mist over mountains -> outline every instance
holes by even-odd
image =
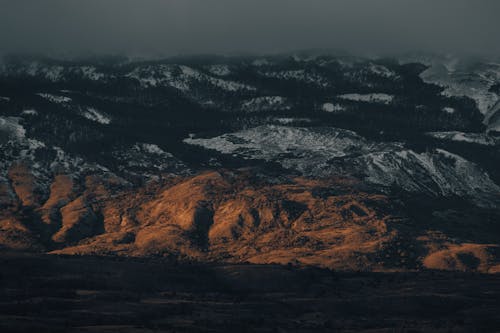
[[[489,0],[478,2],[465,0],[423,1],[369,0],[311,1],[238,1],[221,0],[208,2],[195,0],[153,1],[142,1],[124,0],[71,2],[59,0],[37,1],[32,0],[14,1],[2,0],[0,16],[0,50],[4,53],[20,52],[82,55],[111,53],[118,54],[151,56],[204,53],[251,53],[255,54],[272,53],[314,48],[346,50],[359,53],[415,51],[460,52],[471,54],[496,54],[500,49],[494,37],[500,28],[496,15],[500,10],[498,2]]]

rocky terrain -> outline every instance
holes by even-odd
[[[499,69],[497,60],[414,55],[388,59],[305,53],[263,57],[180,57],[161,60],[132,60],[120,58],[58,60],[39,57],[7,57],[0,62],[0,244],[3,249],[57,254],[168,258],[183,261],[307,265],[347,271],[414,271],[431,269],[495,273],[499,271],[500,201],[500,143],[498,133]]]

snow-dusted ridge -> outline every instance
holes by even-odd
[[[500,187],[493,182],[486,173],[473,163],[459,156],[443,150],[421,153],[406,148],[400,143],[377,143],[369,141],[351,131],[334,128],[306,128],[265,125],[251,129],[207,139],[201,138],[186,138],[184,142],[247,159],[259,159],[278,163],[286,168],[296,170],[307,176],[362,175],[367,182],[386,189],[397,187],[409,192],[423,193],[436,196],[461,196],[483,206],[493,206],[498,204],[497,200],[500,193]]]
[[[309,123],[313,121],[309,118],[300,118],[284,117],[280,117],[278,118],[272,118],[271,121],[274,121],[281,125],[290,125],[300,123]]]
[[[284,80],[290,80],[297,81],[316,86],[323,88],[326,88],[330,86],[328,80],[319,74],[307,71],[303,69],[299,69],[295,70],[285,70],[281,71],[263,70],[259,70],[258,73],[263,76],[268,78],[272,78]]]
[[[37,95],[53,103],[59,104],[63,104],[71,102],[72,100],[70,97],[55,95],[47,93],[37,93]]]
[[[225,64],[217,64],[215,65],[211,65],[207,67],[207,69],[211,74],[219,76],[227,76],[231,74],[232,72],[229,66]]]
[[[21,114],[27,116],[34,116],[38,115],[38,112],[34,109],[25,109],[27,110],[23,110]]]
[[[492,146],[500,144],[500,138],[496,138],[482,133],[467,133],[455,131],[451,131],[447,132],[431,132],[427,133],[428,136],[444,140],[454,141],[470,143],[478,144],[483,145]]]
[[[370,62],[368,68],[370,72],[381,77],[386,78],[398,79],[399,75],[394,72],[395,71],[389,69],[385,66],[377,64],[371,63]]]
[[[170,153],[166,152],[157,145],[149,143],[136,143],[134,145],[117,150],[112,153],[112,155],[119,163],[119,170],[124,173],[151,180],[154,179],[158,179],[159,175],[165,173],[173,173],[186,174],[190,172],[189,168],[182,162],[176,158]]]
[[[82,116],[88,119],[96,122],[102,124],[107,125],[111,123],[111,118],[107,115],[106,114],[91,107],[88,107],[87,109],[82,112]]]
[[[193,85],[199,83],[206,83],[223,90],[230,92],[234,92],[242,90],[253,91],[256,89],[255,88],[242,83],[232,81],[210,76],[195,69],[184,65],[159,65],[155,66],[151,65],[136,67],[134,70],[125,76],[136,80],[145,88],[150,87],[169,86],[184,92],[190,91]]]
[[[9,140],[21,140],[25,139],[26,131],[23,126],[19,124],[20,118],[14,117],[0,117],[0,132]]]
[[[262,96],[243,101],[241,107],[242,110],[246,112],[258,112],[276,110],[290,110],[291,106],[287,99],[283,97],[279,96]]]
[[[4,65],[0,71],[0,75],[9,77],[10,76],[25,76],[44,79],[51,82],[64,82],[70,77],[79,77],[85,80],[96,81],[104,81],[113,76],[110,76],[101,72],[94,66],[78,66],[74,65],[68,66],[54,65],[38,61],[28,61],[16,66],[10,66]]]
[[[372,103],[389,104],[393,101],[394,97],[394,96],[383,93],[360,94],[356,93],[348,93],[350,94],[345,94],[337,96],[337,97],[341,99],[346,100],[357,102]]]
[[[37,177],[43,180],[49,176],[52,172],[62,172],[75,175],[85,172],[93,171],[104,172],[110,171],[98,164],[88,163],[80,157],[73,156],[64,152],[62,148],[54,146],[48,146],[43,142],[33,138],[27,137],[25,127],[20,123],[23,119],[16,117],[0,117],[0,176],[5,175],[11,162],[18,160],[31,164],[32,173]],[[41,149],[52,150],[56,154],[52,160],[46,161],[39,160],[35,155],[36,151]]]
[[[477,107],[482,114],[485,115],[485,122],[488,126],[488,118],[495,112],[500,101],[500,97],[494,92],[489,89],[494,85],[500,83],[500,64],[493,62],[482,62],[474,60],[465,59],[465,60],[449,56],[447,57],[428,57],[424,59],[413,59],[416,61],[427,64],[430,67],[419,75],[425,82],[439,85],[444,88],[442,94],[449,97],[460,96],[468,97],[475,101]]]

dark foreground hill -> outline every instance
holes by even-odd
[[[272,265],[224,265],[176,264],[167,260],[53,256],[4,253],[0,256],[0,331],[7,332],[269,332],[496,332],[500,326],[499,312],[500,282],[497,276],[454,272],[386,273],[336,273],[328,270]]]

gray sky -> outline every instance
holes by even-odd
[[[134,55],[144,55],[190,53],[269,53],[311,48],[329,48],[356,51],[401,51],[406,49],[429,51],[455,51],[500,53],[500,0],[162,0],[0,0],[0,52],[105,53],[126,53]]]

